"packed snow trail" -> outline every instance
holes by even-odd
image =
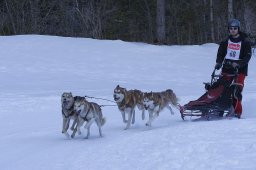
[[[209,44],[189,46],[157,46],[140,43],[133,43],[120,41],[98,40],[79,38],[67,38],[51,36],[25,35],[27,36],[18,36],[0,37],[0,73],[1,81],[0,105],[1,109],[0,118],[1,122],[0,127],[0,148],[1,152],[0,161],[0,166],[2,170],[52,169],[56,170],[105,169],[122,170],[129,169],[146,170],[157,169],[161,170],[168,169],[227,170],[225,169],[252,170],[256,169],[255,161],[256,157],[256,116],[255,111],[256,89],[256,78],[255,56],[251,60],[249,66],[249,75],[246,80],[243,95],[244,119],[237,119],[214,121],[183,121],[178,110],[174,110],[176,115],[171,115],[168,109],[164,110],[152,124],[151,128],[144,126],[149,117],[146,111],[146,121],[141,121],[141,112],[136,109],[136,123],[127,130],[122,130],[126,127],[116,106],[103,107],[103,114],[106,119],[106,124],[102,127],[103,137],[99,138],[97,126],[92,124],[91,136],[88,140],[84,139],[86,133],[83,128],[81,137],[77,135],[75,139],[67,139],[61,132],[62,121],[61,112],[61,94],[66,91],[81,96],[85,95],[113,100],[113,91],[117,84],[128,89],[138,89],[144,91],[161,91],[171,88],[179,98],[179,103],[184,104],[201,96],[204,92],[203,82],[210,81],[210,76],[214,66],[218,44]],[[102,104],[114,104],[110,102],[93,99],[88,100]]]

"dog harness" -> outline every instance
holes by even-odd
[[[88,114],[92,107],[91,108],[91,103],[89,103],[89,108],[86,113],[84,117],[83,118],[80,114],[80,116],[84,121],[88,121],[88,119],[86,118]]]
[[[63,108],[65,109],[62,109],[62,115],[66,118],[67,118],[74,115],[75,113],[73,110],[74,104],[74,102],[71,107],[68,109],[67,110],[64,106]],[[67,115],[64,113],[69,113]]]

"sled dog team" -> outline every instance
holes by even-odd
[[[154,120],[164,108],[168,108],[173,115],[174,113],[170,105],[178,108],[178,100],[174,92],[170,89],[160,92],[142,92],[139,90],[128,90],[124,88],[117,85],[114,91],[113,96],[118,108],[121,113],[123,121],[126,125],[125,130],[127,130],[131,125],[135,123],[135,108],[137,107],[142,113],[142,120],[146,119],[145,118],[145,110],[147,110],[149,114],[149,119],[146,124],[146,126],[151,126],[151,124]],[[90,127],[94,121],[98,127],[99,131],[99,134],[102,138],[102,133],[101,128],[107,120],[103,116],[101,106],[96,103],[87,101],[85,97],[77,96],[73,96],[71,92],[64,92],[61,97],[62,110],[63,124],[62,128],[62,132],[65,136],[69,138],[70,136],[67,131],[68,131],[71,120],[73,121],[70,129],[72,130],[71,138],[75,137],[76,131],[80,136],[81,132],[80,129],[86,121],[84,128],[87,129],[87,133],[86,138],[89,138],[90,134]],[[126,120],[126,114],[129,117]]]

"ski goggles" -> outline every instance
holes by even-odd
[[[229,30],[238,30],[238,27],[229,27]]]

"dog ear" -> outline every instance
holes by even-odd
[[[158,98],[161,99],[161,94],[158,94]]]

